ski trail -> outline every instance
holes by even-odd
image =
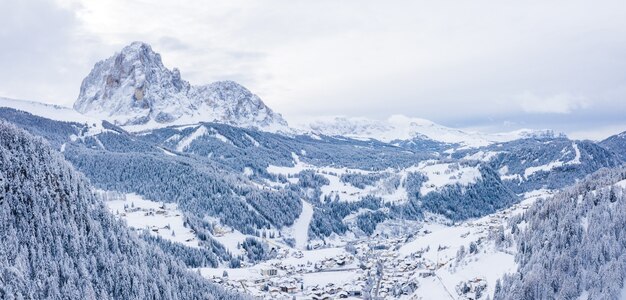
[[[313,214],[313,209],[312,205],[307,202],[302,200],[303,205],[301,214],[291,227],[292,236],[296,242],[296,248],[304,250],[308,242],[308,230]]]

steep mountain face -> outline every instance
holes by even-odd
[[[516,131],[504,133],[488,134],[473,132],[469,132],[440,125],[428,120],[408,117],[400,115],[395,115],[384,121],[361,118],[353,118],[339,117],[318,119],[302,127],[316,133],[332,136],[345,136],[358,139],[367,139],[371,138],[386,142],[391,142],[395,144],[404,143],[408,141],[415,143],[419,141],[428,140],[465,147],[477,147],[486,146],[494,143],[510,141],[523,138],[538,137],[546,138],[555,136],[554,132],[547,130],[535,130],[523,129]]]
[[[265,129],[268,131],[288,131],[287,123],[280,114],[274,112],[257,96],[244,87],[233,81],[220,81],[206,85],[194,87],[190,90],[190,99],[195,99],[200,102],[199,110],[211,113],[208,118],[203,118],[203,121],[213,121],[240,127]]]
[[[40,139],[4,122],[0,123],[0,237],[0,298],[7,299],[239,299],[239,295],[229,293],[209,283],[196,274],[190,272],[180,263],[156,248],[149,246],[107,212],[100,198],[96,197],[85,179],[72,168],[63,158]]]
[[[611,151],[620,157],[622,161],[626,161],[626,132],[623,132],[616,135],[614,135],[600,142],[600,145]]]
[[[107,120],[118,125],[141,130],[142,129],[178,124],[196,123],[202,121],[214,121],[242,127],[254,127],[270,131],[286,130],[287,124],[280,114],[274,112],[264,104],[262,100],[244,87],[232,81],[223,81],[201,86],[193,86],[181,78],[179,69],[170,70],[163,65],[160,55],[152,50],[149,45],[139,42],[134,42],[111,57],[97,63],[87,77],[83,80],[78,98],[74,105],[74,109],[83,114]]]

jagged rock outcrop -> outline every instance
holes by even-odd
[[[204,121],[208,122],[213,121],[241,127],[252,127],[270,131],[286,130],[287,124],[280,114],[273,112],[261,99],[239,84],[231,81],[222,81],[200,86],[194,86],[182,79],[178,69],[170,70],[163,65],[160,54],[153,51],[150,45],[140,42],[134,42],[111,57],[96,64],[88,76],[83,80],[78,98],[73,108],[84,114],[101,118],[122,126],[143,125],[162,125],[194,123]]]

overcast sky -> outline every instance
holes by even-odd
[[[183,77],[195,85],[226,79],[238,81],[260,96],[269,106],[292,122],[315,115],[342,115],[384,119],[393,113],[428,119],[448,126],[490,131],[503,131],[521,128],[552,128],[576,138],[600,138],[626,130],[626,1],[614,1],[364,1],[264,1],[58,0],[29,0],[25,1],[0,1],[0,96],[34,100],[70,106],[77,97],[80,84],[93,65],[135,40],[147,42],[161,55],[167,68],[179,67]]]

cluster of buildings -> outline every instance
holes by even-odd
[[[330,249],[338,249],[327,257],[312,259],[314,251],[322,251],[330,245],[316,245],[315,250],[301,251],[289,248],[281,248],[277,250],[277,258],[252,267],[259,272],[254,279],[231,281],[226,285],[260,298],[271,299],[393,299],[410,297],[418,290],[436,282],[444,287],[451,297],[461,299],[485,299],[488,287],[486,278],[478,277],[452,284],[449,280],[444,284],[438,275],[445,268],[451,268],[458,263],[457,249],[445,244],[427,245],[407,256],[401,255],[399,249],[408,243],[410,237],[430,235],[431,231],[424,229],[409,235],[404,234],[394,237],[374,235],[368,238],[341,240],[339,244],[345,243],[344,249],[336,248],[337,243]],[[505,211],[480,220],[476,220],[462,225],[468,227],[468,231],[461,231],[459,238],[478,245],[485,241],[489,232],[496,230],[510,218],[510,211]],[[432,258],[432,251],[438,252],[437,259]],[[324,281],[317,279],[325,277],[333,279]],[[344,280],[334,280],[342,277],[349,278]],[[470,227],[473,233],[470,238]]]

